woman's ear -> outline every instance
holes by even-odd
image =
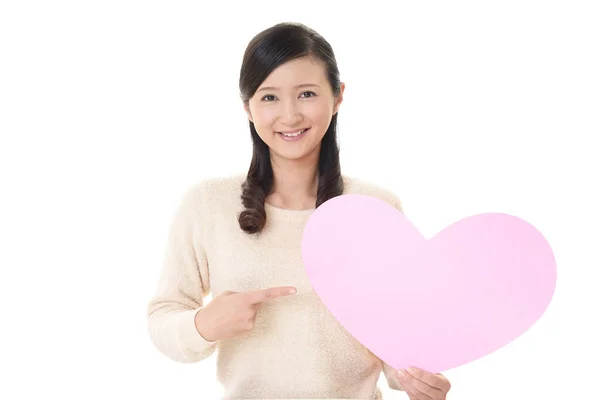
[[[244,109],[247,115],[250,122],[254,122],[252,118],[251,112],[250,112],[248,103],[244,103]]]
[[[334,104],[333,115],[335,115],[338,111],[340,106],[343,101],[343,96],[345,88],[345,84],[343,83],[341,83],[340,88],[340,93],[336,96]]]

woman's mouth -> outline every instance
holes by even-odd
[[[305,134],[310,128],[311,127],[307,128],[306,128],[294,131],[278,132],[277,132],[280,137],[287,141],[296,141],[302,138]]]

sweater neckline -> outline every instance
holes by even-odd
[[[294,210],[295,209],[285,209],[277,207],[265,202],[264,204],[265,210],[268,214],[267,219],[283,220],[290,221],[295,221],[302,222],[307,220],[312,214],[316,209],[316,208]]]

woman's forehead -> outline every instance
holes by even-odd
[[[326,70],[323,64],[315,60],[311,57],[303,57],[303,58],[292,60],[283,64],[274,70],[265,80],[260,87],[269,87],[274,90],[281,89],[295,89],[310,85],[320,86],[327,82]]]

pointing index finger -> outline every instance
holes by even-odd
[[[289,286],[283,287],[276,287],[250,292],[247,293],[247,297],[251,304],[255,304],[274,299],[281,297],[288,296],[296,293],[296,288]]]

